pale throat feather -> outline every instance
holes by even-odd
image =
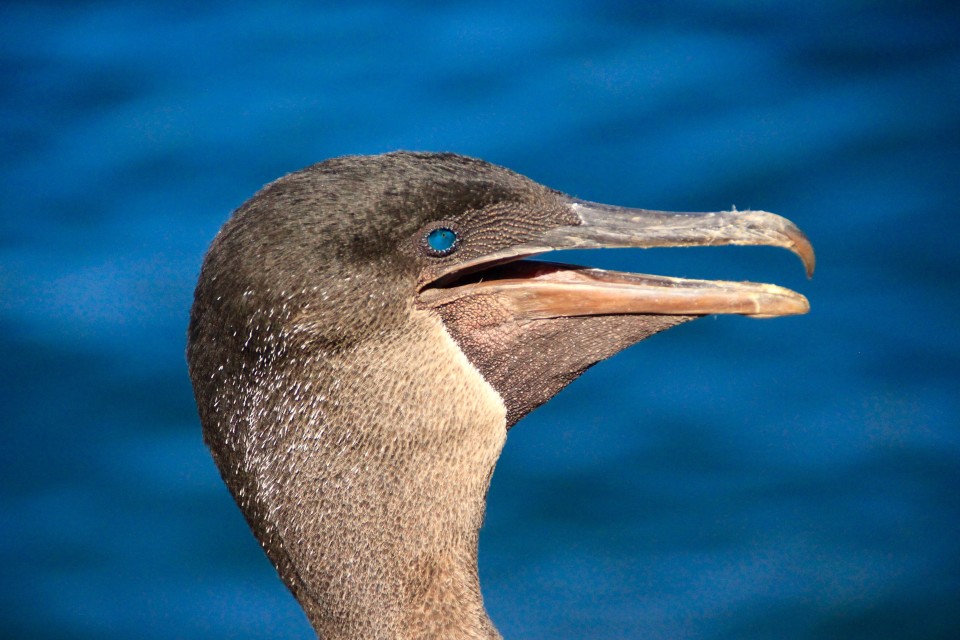
[[[409,307],[406,330],[369,338],[340,355],[310,353],[305,343],[286,382],[275,380],[265,386],[277,389],[288,383],[291,393],[279,395],[274,411],[264,411],[257,401],[254,419],[270,421],[272,451],[262,451],[265,440],[257,437],[257,451],[249,449],[247,462],[261,467],[250,474],[258,479],[257,494],[271,505],[264,532],[275,539],[263,541],[266,550],[285,577],[322,639],[421,628],[463,637],[498,637],[484,610],[477,577],[477,543],[491,475],[506,439],[506,407],[501,397],[464,354],[436,314]],[[413,375],[393,376],[396,371],[417,372]]]

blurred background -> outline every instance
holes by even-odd
[[[608,203],[674,210],[762,208],[794,219],[818,249],[818,273],[808,282],[796,257],[775,248],[730,248],[600,252],[559,258],[606,267],[679,276],[778,282],[810,297],[809,316],[766,321],[732,317],[703,319],[661,334],[598,366],[512,430],[492,486],[481,546],[481,574],[488,611],[507,638],[960,638],[960,268],[960,4],[943,2],[729,2],[384,3],[361,1],[339,3],[13,2],[0,7],[0,408],[0,636],[12,638],[312,638],[310,627],[246,528],[202,443],[183,355],[191,293],[206,246],[231,212],[268,180],[331,156],[403,149],[456,151],[502,164],[566,193]]]

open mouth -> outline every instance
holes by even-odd
[[[803,314],[810,310],[806,297],[791,290],[772,284],[687,279],[604,270],[573,265],[526,260],[518,260],[471,273],[440,286],[427,287],[421,294],[420,299],[429,306],[442,306],[469,296],[490,296],[507,306],[514,316],[533,320],[567,316],[637,314],[695,315],[736,314],[759,318]]]
[[[804,234],[788,220],[770,213],[753,211],[694,214],[627,209],[571,200],[571,207],[579,216],[582,224],[552,229],[533,241],[452,268],[421,290],[420,300],[428,306],[441,307],[469,297],[486,296],[516,318],[526,320],[579,316],[639,314],[686,315],[736,314],[760,318],[802,314],[809,311],[809,303],[803,295],[773,284],[686,279],[606,270],[529,260],[530,256],[558,249],[581,248],[727,245],[764,245],[784,247],[800,257],[810,277],[816,264],[812,246]]]

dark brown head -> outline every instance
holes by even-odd
[[[507,428],[598,361],[658,331],[699,316],[716,313],[773,316],[806,312],[804,297],[773,285],[682,280],[531,261],[530,256],[567,248],[763,244],[781,246],[796,252],[812,272],[814,255],[805,237],[788,220],[763,212],[681,214],[612,207],[573,199],[490,163],[451,154],[392,153],[380,156],[338,158],[298,171],[267,186],[234,213],[213,242],[200,275],[189,330],[188,361],[206,438],[225,480],[261,542],[321,634],[352,638],[430,628],[447,637],[485,637],[494,633],[482,609],[476,582],[475,551],[485,492]]]

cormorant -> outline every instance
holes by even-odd
[[[798,254],[811,274],[815,255],[806,237],[787,219],[760,211],[688,214],[613,207],[572,198],[496,165],[454,154],[397,152],[383,155],[342,157],[317,164],[270,183],[236,211],[214,240],[202,267],[191,313],[187,355],[204,435],[224,480],[271,561],[322,639],[499,638],[483,606],[477,572],[477,547],[488,485],[509,428],[595,363],[655,333],[703,315],[725,313],[767,317],[806,313],[805,297],[773,285],[678,279],[608,271],[528,260],[532,256],[558,249],[746,244],[781,246]]]

